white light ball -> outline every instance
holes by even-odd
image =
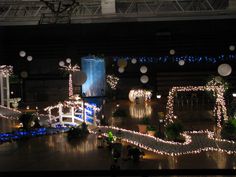
[[[183,66],[185,63],[185,61],[183,60],[179,60],[178,64],[181,66]]]
[[[146,73],[148,69],[147,68],[146,66],[141,66],[140,69],[141,74],[142,73]]]
[[[218,66],[218,73],[222,76],[226,76],[230,75],[232,71],[232,67],[230,65],[225,63],[226,64],[222,64]]]
[[[31,56],[27,56],[27,60],[30,61],[32,61],[33,57]]]
[[[26,56],[26,52],[24,51],[20,51],[19,53],[20,57],[25,57]]]
[[[77,86],[83,85],[86,81],[87,79],[87,74],[84,72],[80,70],[81,71],[77,71],[73,72],[72,76],[73,84]]]
[[[137,59],[135,58],[134,57],[131,61],[132,64],[136,64],[137,63]]]
[[[66,61],[67,63],[71,63],[71,59],[69,58],[67,58]]]
[[[174,55],[175,54],[175,50],[173,49],[170,50],[170,55]]]
[[[234,51],[235,50],[235,46],[234,45],[230,45],[229,48],[230,51]]]
[[[119,67],[118,69],[119,73],[123,73],[125,71],[123,67]]]
[[[64,61],[60,61],[59,64],[59,66],[64,66],[65,65]]]
[[[141,75],[140,81],[144,84],[146,84],[149,80],[148,76],[147,75],[143,75],[142,77]]]

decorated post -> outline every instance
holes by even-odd
[[[9,81],[9,77],[13,72],[13,68],[12,66],[2,65],[0,67],[0,87],[1,105],[4,106],[5,106],[9,108],[10,106],[10,90]]]

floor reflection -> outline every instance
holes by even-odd
[[[4,118],[0,117],[0,132],[9,132],[13,131],[17,129],[19,124],[18,121]]]
[[[140,119],[144,117],[150,117],[152,113],[152,108],[150,104],[149,103],[145,103],[141,104],[131,103],[129,107],[129,112],[131,117],[134,118]]]

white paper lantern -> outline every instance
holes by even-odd
[[[64,61],[60,61],[59,64],[59,66],[64,66],[65,65]]]
[[[235,50],[235,46],[234,45],[230,45],[229,48],[230,51],[234,51]]]
[[[87,80],[87,76],[86,73],[80,70],[81,71],[77,71],[73,72],[72,76],[73,84],[77,86],[83,85],[86,81]]]
[[[67,63],[71,63],[71,59],[69,58],[67,58],[66,61]]]
[[[117,61],[117,65],[120,67],[125,68],[127,65],[127,61],[124,59],[120,59]]]
[[[147,68],[146,66],[141,66],[140,69],[141,74],[142,73],[146,73],[148,69]]]
[[[19,53],[20,57],[25,57],[26,56],[26,52],[24,51],[20,51]]]
[[[119,67],[118,69],[119,73],[123,73],[125,71],[123,67]]]
[[[179,60],[178,64],[181,66],[183,66],[185,63],[185,61],[183,60]]]
[[[33,57],[31,56],[27,56],[27,60],[30,61],[32,61]]]
[[[28,72],[26,71],[22,71],[20,74],[22,78],[27,78],[28,76]]]
[[[146,84],[149,80],[148,76],[147,75],[143,75],[142,77],[141,75],[140,81],[144,84]]]
[[[218,66],[218,73],[222,76],[227,76],[231,74],[232,70],[232,69],[230,65],[225,63],[226,64],[222,64]]]
[[[175,54],[175,50],[173,49],[170,50],[170,55],[174,55]]]
[[[137,63],[137,59],[135,58],[134,57],[131,61],[132,64],[136,64]]]

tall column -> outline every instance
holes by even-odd
[[[4,105],[4,95],[3,82],[3,76],[0,72],[0,86],[1,100],[1,105]]]
[[[6,103],[7,103],[6,105],[9,109],[10,107],[10,92],[9,79],[9,75],[7,75],[6,78],[6,84],[7,94]]]
[[[73,87],[72,78],[72,74],[70,72],[69,77],[69,97],[72,96],[73,96]]]
[[[59,108],[59,120],[61,124],[63,122],[62,117],[62,113],[63,115],[62,110],[62,105],[60,103]]]
[[[73,125],[75,123],[74,120],[74,107],[71,107],[72,120]]]

